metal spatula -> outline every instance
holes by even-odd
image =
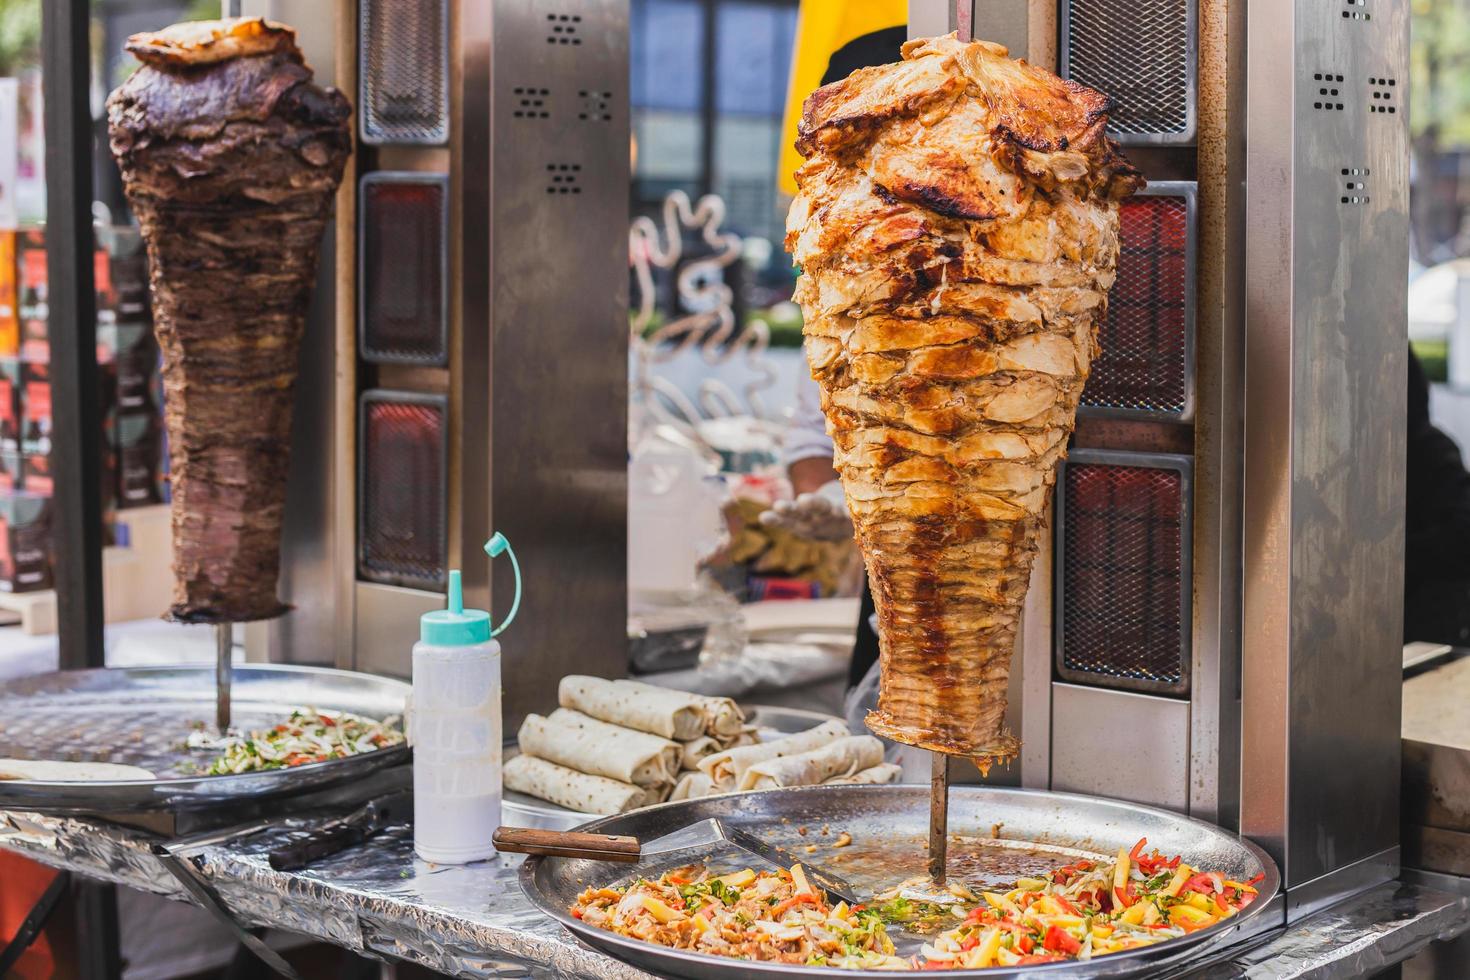
[[[644,843],[635,837],[501,827],[494,833],[493,842],[498,851],[630,863],[680,850],[697,849],[708,850],[727,843],[781,868],[801,864],[809,880],[835,898],[853,904],[857,902],[852,886],[844,879],[793,855],[785,849],[757,838],[716,818],[709,818]]]

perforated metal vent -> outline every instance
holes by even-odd
[[[1116,281],[1110,291],[1108,314],[1099,329],[1100,348],[1080,405],[1088,413],[1183,419],[1193,414],[1196,190],[1194,182],[1160,182],[1124,202],[1120,210],[1120,251]]]
[[[359,353],[368,362],[443,365],[447,360],[448,175],[405,172],[376,172],[365,175],[360,182],[358,235]]]
[[[443,396],[376,390],[363,393],[360,406],[359,438],[358,565],[361,579],[403,586],[441,588],[446,580],[447,550],[447,404]]]
[[[1196,130],[1196,10],[1191,0],[1062,0],[1060,68],[1062,75],[1106,93],[1114,100],[1108,132],[1125,144],[1192,144]]]
[[[448,43],[448,0],[359,0],[359,108],[361,115],[361,139],[368,144],[438,145],[445,142],[449,136]]]
[[[1182,456],[1075,449],[1058,478],[1056,550],[1056,670],[1061,679],[1099,686],[1184,695],[1188,693],[1190,673],[1191,460]]]

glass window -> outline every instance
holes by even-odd
[[[716,111],[722,113],[775,115],[779,120],[783,110],[796,22],[796,7],[764,3],[723,3],[717,8]]]
[[[703,101],[702,50],[704,30],[704,9],[696,0],[634,0],[631,6],[630,36],[631,102],[634,107],[698,111]]]

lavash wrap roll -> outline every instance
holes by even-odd
[[[666,787],[648,788],[576,771],[539,758],[525,755],[519,755],[506,761],[503,767],[503,784],[506,789],[532,796],[568,809],[595,815],[616,814],[662,801]]]
[[[842,785],[887,784],[897,782],[902,775],[903,770],[901,765],[890,763],[884,763],[859,771],[850,775],[833,777],[826,780],[825,785]]]
[[[693,740],[682,743],[681,768],[685,771],[698,771],[700,761],[708,757],[734,747],[755,744],[758,740],[755,730],[742,728],[740,732],[728,738],[723,738],[704,734]]]
[[[558,696],[561,707],[575,710],[601,721],[679,741],[689,741],[706,733],[707,709],[701,696],[629,681],[615,681],[584,675],[567,675],[559,684]]]
[[[724,697],[703,696],[698,698],[706,714],[705,735],[726,739],[737,737],[744,729],[744,714],[732,698]]]
[[[669,800],[675,801],[705,797],[715,792],[709,776],[702,772],[696,771],[684,773],[674,788]]]
[[[769,742],[737,747],[707,757],[699,763],[699,769],[710,778],[714,792],[729,792],[736,789],[747,769],[760,762],[810,751],[849,735],[849,731],[843,722],[834,719],[809,730]]]
[[[0,781],[92,782],[133,781],[148,781],[158,778],[152,771],[136,766],[111,763],[58,761],[46,760],[23,760],[6,758],[0,760]]]
[[[842,738],[807,752],[768,759],[750,766],[741,777],[737,787],[742,791],[822,784],[831,779],[850,775],[883,764],[883,742],[869,735]]]
[[[671,785],[679,772],[682,749],[678,743],[647,733],[613,725],[573,710],[562,708],[545,717],[533,714],[527,716],[518,733],[519,746],[522,752],[586,774],[604,777],[644,787]]]

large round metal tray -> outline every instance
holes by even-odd
[[[601,815],[591,814],[571,810],[526,794],[505,790],[502,799],[502,822],[508,826],[563,831],[569,830]],[[742,705],[747,722],[773,737],[804,731],[832,720],[841,720],[830,714],[805,709],[763,705]],[[518,751],[513,740],[506,747],[507,758]]]
[[[1216,927],[1140,949],[1107,955],[1090,961],[979,970],[934,971],[939,975],[988,977],[1117,976],[1153,969],[1226,943],[1264,911],[1279,886],[1278,870],[1259,847],[1216,826],[1150,807],[1078,795],[974,786],[951,786],[949,874],[975,887],[991,888],[1086,857],[1107,859],[1146,836],[1149,847],[1242,880],[1264,873],[1259,898],[1238,915]],[[930,794],[926,785],[803,787],[671,803],[589,822],[579,830],[651,839],[707,817],[717,817],[800,854],[815,843],[811,860],[847,878],[863,898],[924,872]],[[736,978],[788,978],[794,975],[853,976],[853,970],[744,961],[665,948],[592,927],[567,914],[579,892],[593,884],[620,884],[701,859],[703,855],[685,850],[628,866],[561,858],[531,858],[523,865],[519,880],[531,901],[587,943],[645,970],[697,980]],[[712,867],[720,871],[749,866],[752,858],[731,849],[710,852]],[[912,953],[923,939],[903,932],[894,936],[901,955]],[[851,834],[854,843],[840,850],[826,845],[842,830]]]
[[[294,795],[332,786],[408,760],[408,747],[396,746],[344,759],[286,769],[221,776],[197,776],[197,765],[210,762],[213,753],[184,746],[192,726],[213,722],[216,696],[214,666],[180,666],[98,669],[44,674],[0,685],[0,758],[119,763],[143,767],[158,776],[152,780],[97,782],[0,780],[0,807],[63,812],[122,813],[138,811],[203,809],[245,799]],[[380,720],[402,714],[409,685],[389,678],[331,669],[281,665],[236,665],[232,682],[232,721],[241,730],[268,728],[282,721],[297,707],[341,710]]]

